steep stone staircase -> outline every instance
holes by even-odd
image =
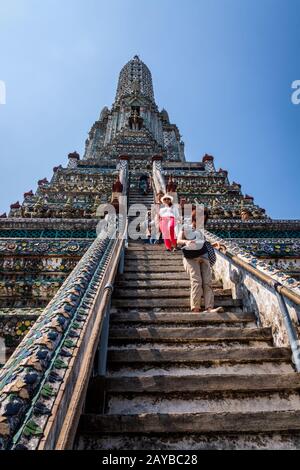
[[[242,302],[232,298],[231,292],[222,288],[221,282],[214,281],[216,305],[225,307],[225,313],[190,313],[189,308],[189,280],[183,269],[180,252],[167,253],[161,245],[152,246],[136,242],[130,243],[126,253],[124,274],[117,279],[111,309],[107,373],[105,381],[106,400],[104,414],[83,414],[76,446],[80,449],[202,449],[297,448],[300,444],[300,400],[299,396],[300,376],[294,372],[289,349],[274,347],[270,328],[257,327],[254,314],[244,312]]]

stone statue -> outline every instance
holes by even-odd
[[[129,127],[133,130],[139,130],[142,128],[143,120],[139,115],[138,111],[136,110],[134,110],[131,114],[129,118]]]

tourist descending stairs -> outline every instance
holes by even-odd
[[[243,311],[242,301],[233,299],[229,290],[224,290],[219,280],[214,281],[215,305],[224,307],[225,313],[190,313],[189,308],[190,282],[184,271],[180,252],[167,253],[161,244],[152,246],[139,242],[131,242],[126,252],[124,274],[118,276],[114,291],[111,310],[107,370],[105,381],[105,402],[104,411],[82,414],[76,445],[77,449],[144,449],[148,450],[187,449],[211,449],[300,448],[300,400],[298,392],[300,385],[299,375],[294,372],[289,348],[274,347],[270,328],[257,327],[254,315]]]
[[[153,191],[150,187],[150,189],[146,196],[143,194],[139,188],[139,178],[144,174],[140,173],[133,175],[130,176],[130,178],[129,203],[129,207],[134,204],[142,204],[146,206],[148,210],[151,210],[151,204],[155,203],[154,202],[154,198]]]

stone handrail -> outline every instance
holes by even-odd
[[[107,298],[106,284],[109,274],[114,276],[124,238],[102,239],[98,237],[84,255],[52,300],[45,309],[30,331],[1,370],[0,377],[0,449],[54,449],[71,406],[74,387],[83,365],[87,370],[87,360],[91,364],[101,330],[103,314],[103,300]],[[91,352],[91,335],[94,339]]]
[[[162,174],[162,167],[161,160],[154,159],[153,162],[153,178],[156,195],[160,191],[164,191],[162,192],[166,193],[166,187],[164,177]]]
[[[127,193],[128,174],[128,163],[127,159],[123,158],[119,160],[119,179],[123,186],[123,195],[126,195]]]
[[[92,372],[96,350],[99,344],[99,340],[102,329],[104,317],[108,307],[113,289],[113,285],[115,276],[120,263],[127,237],[128,220],[123,232],[115,242],[111,252],[111,256],[106,266],[106,269],[99,288],[99,293],[94,299],[93,305],[90,310],[91,314],[90,331],[85,335],[84,342],[85,343],[79,361],[80,368],[78,372],[76,367],[76,374],[71,382],[69,401],[65,400],[66,410],[63,414],[64,420],[60,430],[59,437],[55,432],[56,442],[47,441],[44,439],[40,444],[39,449],[50,449],[63,450],[72,449],[81,413],[83,409],[90,377]]]
[[[65,386],[65,379],[66,373],[73,363],[78,351],[78,343],[82,338],[88,319],[87,313],[96,294],[98,285],[103,275],[106,261],[111,251],[111,241],[96,239],[34,325],[27,336],[23,340],[3,368],[0,375],[0,448],[23,448],[36,449],[44,435],[45,429],[50,419],[54,418],[53,407],[57,397]]]
[[[160,191],[159,186],[160,188],[159,183],[156,172],[155,173],[154,164],[153,166],[152,178],[154,185],[153,183],[153,187],[155,195],[155,197],[157,193],[158,195],[159,189]]]
[[[221,250],[216,250],[217,259],[214,269],[216,279],[222,280],[224,289],[230,288],[233,293],[233,297],[243,299],[244,309],[254,312],[258,323],[265,327],[271,327],[274,341],[277,346],[291,346],[295,362],[298,370],[300,358],[298,328],[300,313],[300,293],[299,282],[277,269],[260,260],[241,248],[236,244],[223,239],[205,230],[205,238],[213,244],[217,243],[221,244]],[[283,312],[280,297],[284,298]]]
[[[257,275],[261,280],[271,285],[274,282],[282,284],[281,292],[288,298],[293,301],[298,305],[300,305],[300,282],[291,277],[279,269],[277,269],[244,250],[235,243],[231,241],[225,240],[206,230],[205,231],[206,238],[213,243],[219,243],[226,248],[226,255],[245,268],[249,267],[252,273]]]
[[[0,377],[0,449],[50,449],[71,447],[83,405],[96,349],[99,341],[105,309],[111,293],[111,287],[121,255],[127,229],[127,224],[122,235],[114,230],[114,236],[104,238],[99,235],[87,251],[51,301],[42,313],[30,331],[1,370]],[[128,161],[122,161],[120,170],[125,193],[127,189],[128,171]]]

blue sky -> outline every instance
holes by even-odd
[[[23,192],[36,188],[38,180],[46,176],[50,179],[54,165],[67,164],[67,154],[76,149],[82,154],[87,133],[104,105],[110,106],[113,102],[120,68],[135,54],[139,54],[152,73],[157,104],[168,110],[171,121],[177,124],[185,142],[187,160],[199,161],[205,153],[214,154],[216,166],[229,170],[229,180],[241,183],[243,192],[253,195],[256,201],[273,218],[300,218],[299,201],[299,173],[300,107],[291,103],[291,83],[300,78],[300,0],[286,0],[42,0],[0,0],[0,79],[6,83],[6,105],[0,105],[0,212],[7,211],[11,202],[22,199]]]

